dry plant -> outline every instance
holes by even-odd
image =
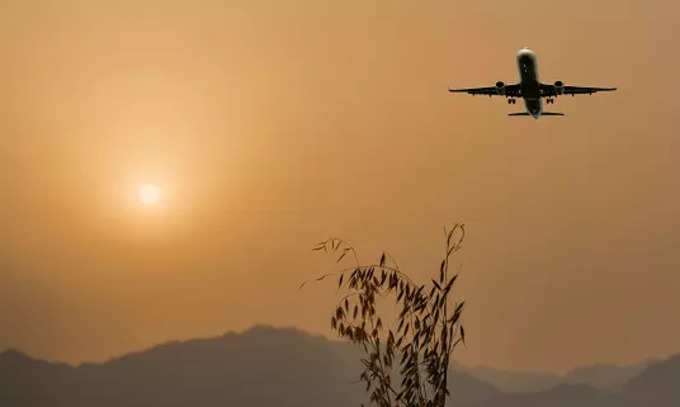
[[[360,360],[364,367],[359,379],[365,384],[370,403],[380,407],[443,407],[449,394],[448,385],[448,371],[453,352],[457,345],[464,343],[465,333],[461,321],[464,301],[456,302],[450,298],[458,274],[449,276],[450,257],[461,249],[465,234],[464,224],[456,224],[449,230],[445,229],[446,251],[440,266],[438,276],[426,284],[419,285],[413,282],[387,253],[383,253],[377,263],[364,265],[359,262],[356,250],[343,239],[332,238],[320,243],[313,249],[336,255],[338,263],[348,256],[354,259],[355,266],[320,276],[316,281],[337,276],[338,287],[344,294],[331,317],[331,327],[341,337],[361,346],[365,356]],[[383,297],[394,297],[399,311],[397,317],[389,316],[394,322],[391,328],[386,327],[385,314],[376,310],[376,300]]]

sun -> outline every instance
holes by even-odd
[[[144,184],[139,187],[138,192],[138,196],[141,203],[147,206],[151,206],[155,205],[159,203],[161,198],[161,191],[160,187],[154,184]]]

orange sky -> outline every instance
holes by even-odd
[[[680,325],[674,322],[680,302],[678,137],[680,103],[673,96],[680,65],[675,43],[680,7],[669,1],[541,1],[414,2],[224,1],[0,1],[0,251],[0,348],[17,347],[36,356],[73,362],[99,360],[170,339],[212,335],[258,323],[292,325],[329,335],[327,319],[334,296],[332,283],[297,291],[298,283],[334,266],[310,251],[312,244],[333,234],[350,239],[369,260],[386,247],[416,279],[437,271],[444,224],[463,220],[470,235],[458,261],[463,271],[459,293],[470,302],[465,319],[470,343],[460,354],[462,361],[511,368],[565,369],[590,362],[627,363],[680,351]],[[447,94],[447,85],[485,85],[516,80],[515,52],[524,45],[537,51],[541,79],[579,85],[619,86],[618,93],[561,99],[549,109],[569,114],[564,118],[507,118],[506,113],[521,109],[499,100]],[[142,207],[136,200],[136,188],[154,182],[163,188],[164,204],[157,208]]]

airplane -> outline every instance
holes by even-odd
[[[516,98],[523,98],[526,108],[526,112],[511,113],[507,116],[532,116],[535,120],[542,116],[564,116],[564,113],[547,112],[543,111],[542,98],[546,99],[546,104],[554,104],[555,98],[560,95],[592,94],[598,92],[614,91],[618,88],[585,87],[575,86],[565,86],[563,82],[558,80],[553,84],[544,84],[539,81],[536,54],[531,50],[525,47],[518,51],[517,58],[520,80],[517,84],[506,84],[501,81],[496,82],[495,86],[474,88],[456,89],[449,88],[450,93],[466,93],[474,95],[503,96],[508,97],[508,104],[516,104]]]

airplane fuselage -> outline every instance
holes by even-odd
[[[542,103],[540,91],[540,84],[538,75],[536,54],[527,48],[523,48],[517,53],[517,58],[520,80],[521,95],[524,101],[528,113],[536,119],[542,114]]]

